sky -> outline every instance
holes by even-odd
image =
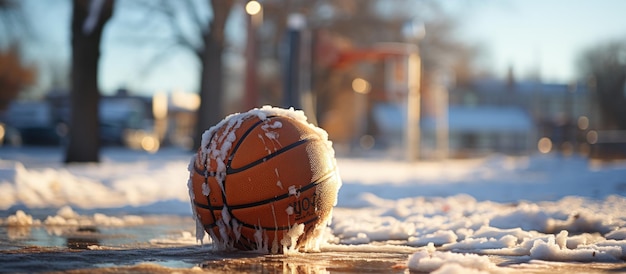
[[[482,47],[482,53],[479,60],[480,67],[502,77],[511,66],[519,79],[538,71],[543,81],[567,83],[577,78],[576,59],[585,49],[603,42],[626,37],[626,16],[622,15],[626,7],[626,1],[612,0],[587,1],[579,0],[489,0],[477,1],[456,0],[444,2],[444,7],[456,18],[458,25],[457,33],[461,41]],[[159,91],[179,91],[196,92],[199,81],[199,64],[191,52],[178,48],[169,48],[157,39],[152,42],[134,43],[128,31],[143,25],[127,23],[141,16],[128,9],[129,1],[118,1],[116,12],[105,31],[102,48],[101,79],[101,88],[106,95],[121,87],[127,87],[136,92],[150,94]],[[71,1],[61,0],[42,1],[26,0],[25,5],[31,18],[36,18],[32,24],[39,38],[27,46],[28,58],[42,67],[42,78],[37,88],[47,90],[52,81],[52,74],[60,72],[59,67],[68,66],[67,61],[70,55],[69,34],[69,24],[71,13]],[[243,45],[244,37],[243,5],[237,5],[227,27],[228,38],[235,41],[234,45]],[[158,68],[151,63],[153,57],[160,52],[167,52],[167,57],[161,60]],[[168,31],[157,25],[151,25],[153,34],[157,35]],[[239,64],[243,61],[239,56]]]
[[[548,1],[534,0],[487,0],[483,1],[449,1],[449,8],[459,15],[460,24],[459,33],[464,40],[482,45],[487,53],[486,65],[501,75],[507,71],[508,67],[512,66],[516,74],[522,77],[538,70],[542,79],[548,81],[567,82],[577,77],[576,58],[585,50],[597,44],[616,39],[626,39],[626,17],[623,12],[626,8],[626,2],[617,0],[586,1],[582,0],[552,0]]]

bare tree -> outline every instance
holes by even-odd
[[[146,71],[151,69],[163,60],[171,56],[171,50],[177,48],[189,51],[196,57],[200,65],[200,81],[199,85],[200,105],[197,114],[196,125],[194,137],[194,149],[200,145],[201,135],[204,130],[220,121],[224,114],[223,102],[224,72],[222,57],[225,46],[225,25],[235,0],[194,0],[172,1],[165,0],[157,1],[149,0],[135,3],[137,8],[146,10],[146,16],[139,24],[143,26],[152,26],[165,24],[165,32],[166,37],[150,35],[142,41],[159,41],[163,46],[161,51],[155,55],[145,68]],[[211,10],[212,16],[206,11]],[[153,21],[157,17],[160,21]]]
[[[199,54],[202,63],[202,67],[200,89],[200,97],[201,101],[198,113],[196,128],[196,133],[194,136],[194,149],[200,146],[202,132],[208,127],[218,123],[221,119],[223,115],[223,69],[222,56],[224,49],[225,39],[224,30],[227,18],[233,4],[233,0],[212,0],[211,5],[214,16],[207,29],[202,34],[204,45],[203,49]]]
[[[104,26],[113,14],[114,0],[73,0],[73,10],[71,26],[72,30],[72,66],[71,70],[72,76],[72,85],[70,97],[71,101],[71,110],[69,136],[69,142],[65,156],[65,162],[99,162],[99,103],[100,95],[98,85],[98,69],[101,39]]]
[[[36,71],[34,67],[25,65],[21,60],[19,51],[17,46],[13,46],[7,52],[0,52],[0,111],[4,110],[23,88],[33,83],[35,78]]]
[[[626,78],[626,41],[616,41],[612,42],[607,42],[589,49],[581,55],[579,62],[584,76],[591,76],[593,80],[594,86],[592,90],[602,116],[603,127],[610,129],[626,129],[626,96],[625,92]]]
[[[31,36],[30,28],[22,9],[21,2],[9,0],[0,0],[0,111],[5,109],[10,103],[26,87],[34,83],[36,72],[35,66],[29,66],[23,62],[19,45],[25,39]]]
[[[140,3],[148,12],[148,19],[161,18],[167,25],[168,31],[160,32],[169,35],[169,41],[160,40],[168,51],[163,51],[161,56],[168,56],[173,46],[184,48],[193,52],[200,62],[201,77],[200,90],[201,101],[194,137],[194,148],[199,146],[201,134],[205,129],[218,122],[223,116],[223,85],[224,71],[221,56],[224,50],[224,29],[226,21],[235,1],[217,0],[197,0],[171,1],[144,1]],[[349,41],[350,47],[367,47],[377,42],[404,41],[401,30],[404,23],[418,15],[413,12],[406,11],[402,16],[382,16],[376,13],[377,1],[319,1],[290,0],[292,1],[263,1],[263,26],[269,26],[259,33],[261,50],[259,56],[261,60],[279,59],[282,52],[287,18],[290,13],[297,12],[303,14],[309,21],[308,27],[314,30],[324,30],[338,40]],[[421,45],[424,55],[428,57],[436,55],[440,58],[424,60],[425,72],[441,65],[440,60],[449,59],[453,52],[463,50],[463,45],[459,45],[451,38],[454,24],[439,8],[436,1],[423,0],[424,5],[428,6],[431,16],[423,20],[432,30]],[[318,96],[317,104],[327,106],[319,108],[320,112],[325,112],[340,88],[330,85],[333,83],[346,86],[346,81],[329,81],[339,72],[329,71],[327,67],[317,67],[313,77],[314,87]],[[280,75],[272,73],[273,79],[260,79],[258,89],[264,101],[276,102],[282,92]],[[332,10],[332,16],[328,17],[325,12]],[[440,21],[434,21],[441,16],[445,17]],[[206,10],[211,10],[212,16],[208,14]],[[450,61],[444,65],[453,66]],[[407,0],[401,3],[413,3]],[[328,58],[325,54],[319,58]],[[148,21],[141,24],[148,25]]]
[[[0,0],[0,37],[3,37],[0,41],[0,46],[7,46],[32,34],[27,20],[22,8],[21,2],[14,0]]]

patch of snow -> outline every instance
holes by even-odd
[[[626,259],[626,199],[623,187],[626,163],[597,164],[580,157],[565,158],[552,155],[516,157],[494,155],[487,158],[408,163],[386,158],[338,158],[343,183],[330,227],[318,231],[322,251],[406,252],[419,254],[410,258],[409,269],[417,271],[495,271],[490,263],[471,265],[470,260],[483,261],[484,255],[509,256],[527,256],[535,261],[557,261],[610,262]],[[61,165],[60,151],[23,148],[19,150],[2,147],[0,153],[0,208],[4,211],[0,224],[7,226],[77,226],[93,224],[128,225],[140,222],[141,216],[127,218],[101,214],[79,215],[73,209],[108,209],[107,214],[117,207],[127,209],[135,206],[144,210],[150,208],[158,213],[171,207],[150,207],[155,203],[166,201],[182,215],[195,214],[189,207],[190,191],[183,181],[188,178],[194,162],[201,159],[190,153],[176,153],[158,152],[153,155],[133,154],[124,151],[104,149],[102,164]],[[29,210],[38,208],[60,208],[56,214],[34,218]],[[261,242],[259,250],[280,250],[279,240],[292,239],[276,237],[275,243]],[[432,250],[425,253],[423,244],[433,243]],[[477,257],[463,257],[459,252],[474,253]],[[199,223],[200,239],[206,239],[203,228]],[[258,230],[258,237],[275,232]],[[173,236],[184,243],[185,236]],[[227,223],[217,223],[220,228],[226,228]],[[447,259],[455,256],[459,262]],[[437,260],[447,262],[438,265]]]
[[[611,262],[618,261],[622,254],[622,249],[618,246],[605,246],[587,245],[574,249],[570,249],[564,246],[559,246],[555,238],[552,234],[547,241],[540,240],[536,240],[530,250],[530,255],[533,259],[537,259],[551,261],[565,261],[588,262],[596,261]]]
[[[33,220],[32,216],[27,214],[23,211],[22,210],[18,210],[15,214],[8,217],[5,223],[9,226],[29,226],[33,225]]]
[[[16,213],[7,217],[5,223],[9,226],[39,226],[43,225],[48,226],[132,226],[144,224],[144,218],[136,215],[125,215],[120,217],[110,216],[100,213],[96,213],[90,216],[77,214],[70,206],[64,206],[57,211],[56,215],[51,216],[47,216],[43,222],[41,220],[35,219],[30,215],[21,210],[17,210]]]
[[[626,227],[622,227],[612,231],[606,234],[606,238],[610,240],[626,240]]]
[[[447,273],[452,270],[448,265],[457,265],[452,268],[455,270],[469,271],[474,273],[491,272],[497,270],[498,268],[494,263],[490,261],[488,257],[474,254],[465,254],[436,251],[432,246],[424,251],[418,251],[409,256],[407,265],[411,271],[422,272],[428,272],[439,271],[442,273]]]
[[[297,243],[297,241],[302,234],[304,233],[304,229],[305,225],[301,223],[302,224],[294,224],[284,235],[280,242],[283,248],[283,253],[286,254],[291,254],[298,253],[298,251],[296,247]]]

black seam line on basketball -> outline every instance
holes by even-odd
[[[200,170],[194,163],[194,171],[200,175],[207,178],[208,174],[207,170]]]
[[[240,222],[239,224],[245,227],[255,229],[261,229],[271,231],[284,230],[288,230],[292,228],[294,226],[290,226],[270,227],[265,227],[261,226],[261,227],[254,225],[249,224],[244,222]],[[319,216],[315,216],[315,217],[304,222],[300,223],[296,222],[294,225],[298,224],[304,224],[305,226],[319,219]]]
[[[207,143],[206,147],[203,148],[209,149],[208,148],[210,145],[217,132],[217,130],[215,130],[209,139],[209,141]],[[210,129],[211,128],[205,130],[205,131]]]
[[[248,135],[250,131],[254,128],[259,124],[263,122],[265,120],[261,120],[257,122],[246,131],[243,136],[238,142],[235,147],[235,148],[238,147],[246,135]],[[213,133],[209,139],[209,142],[207,142],[207,145],[208,146],[204,147],[208,149],[219,129],[216,129]],[[249,117],[244,117],[244,120],[248,119],[252,116],[247,116]],[[267,118],[272,118],[277,116],[267,116]],[[205,164],[205,171],[203,172],[206,172],[207,168]],[[235,150],[236,149],[233,149],[233,153],[230,154],[233,155]],[[203,174],[202,172],[198,172],[198,173]],[[209,157],[208,154],[207,157]]]
[[[235,154],[238,149],[245,139],[257,126],[266,121],[268,121],[272,118],[277,117],[276,115],[270,115],[272,116],[267,116],[266,119],[260,119],[247,129],[242,135],[237,142],[233,147],[228,160],[227,166],[230,167],[230,163],[232,162],[232,158]]]
[[[211,201],[211,200],[208,194],[204,197],[206,197],[208,207],[213,208]],[[215,219],[216,221],[215,213],[214,215],[214,210],[209,210],[210,213],[214,221]],[[208,188],[208,177],[206,176],[205,175],[204,182],[207,186]]]
[[[212,210],[222,210],[223,208],[223,206],[213,206],[209,204],[210,205],[200,203],[196,201],[194,201],[194,205],[203,209]],[[215,217],[214,215],[213,217]],[[215,221],[215,218],[214,219]]]
[[[307,190],[314,185],[326,182],[327,181],[332,178],[333,175],[335,175],[337,169],[335,168],[314,182],[309,184],[301,189],[300,187],[300,192]],[[231,210],[234,209],[246,208],[244,207],[255,206],[252,204],[232,206],[228,206],[228,211],[231,216],[240,224],[244,226],[249,228],[258,229],[258,226],[248,224],[242,221],[234,216]],[[214,215],[213,210],[223,210],[223,206],[218,207],[214,207],[209,205],[201,204],[195,201],[194,200],[194,204],[199,207],[205,209],[210,210],[214,220],[216,220]],[[260,227],[266,230],[286,230],[291,227],[282,227],[278,228],[270,227]],[[202,225],[206,229],[212,229],[218,225],[214,221],[214,223]],[[304,222],[305,225],[309,223],[318,219],[318,216],[308,221]],[[290,195],[280,195],[286,197],[282,197],[278,199],[274,198],[275,200],[283,199]]]
[[[337,172],[337,168],[335,167],[330,171],[326,174],[315,181],[302,188],[299,189],[300,192],[305,191],[309,189],[313,186],[326,182],[332,178]],[[249,228],[258,229],[258,227],[254,225],[251,225],[237,218],[235,214],[231,211],[234,209],[238,209],[253,206],[255,205],[248,204],[246,205],[238,205],[234,206],[228,205],[227,209],[229,213],[233,220],[236,220],[239,224]],[[286,230],[290,229],[289,225],[277,228],[273,227],[259,227],[266,230]],[[320,217],[318,216],[314,216],[316,217],[303,223],[306,225],[316,220]],[[289,194],[284,194],[282,198],[277,199],[277,197],[268,200],[278,200],[283,199],[289,197]],[[268,202],[274,202],[270,201]]]
[[[281,195],[271,198],[251,203],[238,205],[228,205],[228,209],[229,213],[233,210],[245,208],[258,206],[266,204],[287,198],[294,194],[286,193]],[[335,172],[333,170],[326,175],[321,178],[302,187],[297,191],[303,192],[308,190],[319,184],[324,182],[330,179]]]
[[[211,203],[209,195],[206,195],[207,202],[207,206],[210,213],[214,221],[217,220],[213,210],[215,210]],[[210,174],[210,173],[207,166],[207,161],[205,160],[203,164],[205,170],[203,175],[204,179],[204,183],[209,187],[208,178]],[[207,146],[211,146],[210,145],[217,132],[216,130],[211,136],[208,143],[207,142]],[[223,202],[225,198],[222,193],[223,198],[222,196]],[[194,201],[195,205],[199,205],[198,203]],[[212,176],[216,176],[214,171]],[[196,169],[195,165],[194,164],[194,169]],[[206,155],[207,158],[210,155]],[[204,208],[202,204],[201,208]]]
[[[267,116],[266,120],[261,120],[256,122],[246,130],[242,136],[238,141],[233,148],[227,163],[229,167],[232,160],[231,156],[232,157],[238,149],[241,144],[247,135],[249,135],[251,131],[259,125],[268,119],[276,117],[278,117],[274,115],[270,115],[272,116]],[[208,176],[213,177],[217,176],[215,171],[208,171],[208,169],[206,165],[204,166],[206,170],[201,170],[195,165],[194,164],[194,168],[197,173],[206,177]],[[214,133],[209,140],[209,143],[206,145],[210,145],[215,135],[215,133]]]
[[[268,203],[273,202],[289,197],[290,194],[287,193],[273,198],[258,202],[241,205],[229,205],[228,208],[229,213],[232,215],[231,209],[238,209],[255,206],[262,205]],[[318,184],[323,183],[329,180],[336,173],[336,169],[333,169],[325,175],[319,179],[299,189],[300,192],[305,191]],[[216,220],[213,210],[222,210],[225,206],[212,206],[209,200],[209,204],[203,204],[198,202],[194,200],[194,205],[203,209],[210,210],[214,220]],[[236,218],[239,222],[242,221]],[[212,227],[215,227],[214,223]]]
[[[194,168],[195,172],[202,176],[206,178],[207,177],[215,177],[217,173],[214,171],[208,171],[205,165],[205,170],[203,170],[199,169],[194,163]]]
[[[277,117],[279,116],[273,115],[266,117],[266,119],[258,121],[247,129],[241,137],[232,149],[232,150],[229,156],[226,164],[227,170],[227,174],[232,174],[228,171],[232,170],[231,166],[233,158],[240,146],[249,134],[257,127],[264,122],[268,121],[273,118]]]
[[[223,210],[224,206],[216,207],[212,206],[208,195],[206,195],[207,201],[207,205],[201,204],[195,201],[194,202],[195,205],[201,208],[209,210],[210,213],[213,218],[213,220],[217,220],[213,211],[216,210]],[[203,181],[208,185],[208,176],[215,177],[217,172],[209,172],[206,160],[203,164],[205,171],[199,170],[194,164],[194,170],[203,176],[205,180]],[[248,135],[250,131],[254,128],[259,124],[263,122],[263,119],[257,122],[244,133],[244,136]],[[215,136],[217,132],[217,129],[211,136],[208,143],[206,149],[210,145]],[[223,190],[221,194],[223,202],[227,200]],[[244,138],[240,138],[236,146],[238,147]],[[216,222],[210,225],[210,229],[216,226]],[[222,184],[225,185],[225,178]],[[229,159],[228,164],[230,164],[231,159]],[[235,153],[231,153],[231,157]],[[208,154],[207,157],[211,157]]]
[[[275,152],[264,157],[239,168],[234,168],[230,167],[230,161],[227,167],[226,175],[227,174],[228,175],[238,173],[246,170],[264,162],[273,158],[289,150],[298,146],[317,139],[309,139],[308,137],[307,139],[303,139],[281,148],[275,151]]]
[[[315,183],[319,184],[325,182],[334,176],[337,172],[337,168],[335,167],[327,173],[321,176],[321,177],[314,181]]]

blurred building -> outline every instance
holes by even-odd
[[[433,94],[436,90],[423,91],[422,106],[420,156],[427,159],[441,157],[442,152],[445,156],[458,158],[482,156],[493,153],[500,153],[512,155],[525,155],[541,152],[547,153],[557,151],[566,155],[576,153],[589,154],[590,146],[587,135],[592,125],[598,125],[598,118],[589,90],[583,85],[544,83],[537,81],[522,81],[514,83],[496,79],[479,79],[468,86],[445,89],[447,101],[444,105],[437,105]],[[406,110],[402,103],[387,100],[375,102],[372,110],[375,117],[374,121],[380,129],[375,139],[380,143],[385,143],[387,148],[400,147],[404,138]],[[438,124],[439,115],[443,115],[444,124]],[[443,108],[443,114],[437,114],[437,108]],[[443,129],[445,141],[440,134]]]
[[[195,115],[199,102],[196,94],[190,94],[179,92],[173,92],[169,95],[161,94],[150,96],[131,95],[127,90],[121,89],[115,94],[101,97],[99,106],[100,130],[100,140],[102,145],[125,146],[136,149],[155,151],[163,145],[190,146],[195,122]],[[13,135],[5,137],[5,143],[16,145],[60,145],[64,143],[69,124],[70,111],[69,94],[65,91],[51,91],[42,100],[18,101],[12,102],[8,109],[0,117],[5,133],[10,131]]]
[[[522,108],[507,106],[483,106],[479,107],[457,106],[449,106],[447,116],[447,151],[448,157],[465,157],[478,156],[493,153],[503,153],[515,155],[527,154],[534,148],[536,131],[530,116]],[[438,147],[436,118],[427,116],[422,121],[422,138],[423,154],[426,158],[439,153]]]
[[[518,111],[524,114],[531,124],[529,130],[528,152],[536,152],[540,138],[547,138],[550,142],[552,151],[563,151],[566,155],[577,151],[586,153],[588,149],[588,144],[585,138],[585,134],[589,124],[598,124],[598,117],[595,113],[591,94],[585,85],[573,84],[543,83],[539,81],[532,80],[516,82],[491,79],[477,80],[467,88],[451,90],[450,95],[451,110],[455,106],[479,109],[499,107]],[[490,117],[484,117],[486,122],[504,118],[496,116],[506,115],[506,113],[495,114]],[[587,126],[581,128],[577,122],[581,119],[587,119]],[[505,150],[493,149],[497,152],[508,152]],[[511,119],[510,124],[515,123]]]
[[[52,145],[60,143],[64,123],[59,116],[57,112],[49,102],[41,101],[13,101],[3,116],[3,122],[6,129],[12,131],[12,135],[5,139],[5,143],[12,145],[30,144],[45,145]]]

